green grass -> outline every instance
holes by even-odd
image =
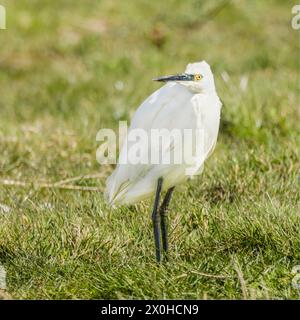
[[[3,0],[8,16],[7,30],[0,31],[0,204],[10,207],[9,213],[0,208],[0,262],[7,271],[7,292],[15,299],[84,298],[198,298],[217,299],[267,298],[300,299],[300,292],[292,287],[292,268],[300,263],[300,214],[299,159],[300,155],[299,108],[299,32],[291,28],[291,9],[295,1],[231,1],[220,11],[213,9],[223,1],[95,1],[73,1]],[[206,164],[203,175],[177,188],[169,213],[170,229],[170,260],[158,268],[155,262],[150,213],[151,200],[112,211],[105,202],[102,193],[50,188],[3,186],[3,179],[32,182],[54,182],[80,175],[100,173],[104,178],[76,181],[75,185],[104,188],[105,178],[114,168],[99,165],[96,160],[96,132],[102,128],[117,128],[118,120],[128,120],[141,101],[160,85],[151,81],[154,76],[184,71],[186,63],[206,59],[214,70],[218,92],[224,103],[219,139],[215,152]],[[249,86],[243,91],[240,85],[242,77],[247,77]],[[116,90],[116,81],[124,82],[124,90]],[[202,273],[224,277],[210,277]],[[229,81],[223,81],[228,73]]]

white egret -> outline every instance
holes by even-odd
[[[192,165],[184,162],[180,164],[176,163],[165,164],[161,163],[124,163],[124,159],[128,156],[128,151],[133,142],[127,140],[120,153],[118,165],[107,181],[106,194],[110,204],[131,204],[155,194],[152,216],[156,251],[157,262],[161,261],[161,230],[163,250],[167,254],[168,247],[166,213],[175,185],[184,182],[192,175],[198,174],[203,167],[204,162],[214,149],[217,140],[222,104],[216,92],[213,74],[210,67],[205,61],[188,64],[184,73],[170,76],[160,77],[152,80],[165,82],[166,84],[147,98],[140,106],[134,115],[128,133],[128,137],[133,129],[142,129],[149,133],[154,129],[178,129],[182,131],[186,129],[197,130],[202,130],[204,134],[203,144],[201,147],[202,153],[194,162],[195,169],[192,174],[188,175],[186,169]],[[146,144],[141,147],[141,153],[160,153],[169,152],[174,146],[174,140],[170,139],[169,148],[163,148],[159,144],[153,145]],[[183,146],[177,143],[176,147],[180,147],[185,155],[185,144],[195,150],[195,142],[185,140]],[[159,206],[161,191],[167,191],[160,207]]]

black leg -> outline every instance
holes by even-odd
[[[166,219],[167,215],[167,209],[171,199],[171,197],[175,187],[171,187],[173,188],[168,189],[159,211],[161,219],[161,227],[162,237],[163,249],[166,254],[168,250],[168,244],[167,225]]]
[[[161,178],[158,179],[158,180],[153,210],[152,215],[153,226],[155,243],[156,255],[156,259],[159,264],[161,260],[161,253],[160,236],[160,232],[159,227],[160,217],[158,207],[159,206],[160,194],[161,192],[163,179]]]

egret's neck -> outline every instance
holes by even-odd
[[[188,84],[187,83],[183,83],[184,87],[185,85],[187,89],[194,94],[200,94],[198,93],[209,95],[214,95],[216,94],[216,90],[215,85],[213,81],[211,81],[209,82],[200,84],[198,83],[192,82]]]
[[[193,94],[197,94],[212,95],[217,95],[216,90],[214,86],[209,86],[211,87],[201,87],[203,88],[195,87],[190,87],[187,89],[193,93]]]

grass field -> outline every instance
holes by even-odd
[[[300,151],[299,74],[300,32],[291,28],[291,9],[295,1],[194,1],[140,1],[2,0],[7,12],[7,30],[0,30],[0,264],[7,270],[7,289],[0,294],[17,299],[173,298],[210,299],[300,299],[300,291],[293,287],[293,267],[300,265],[300,208],[299,163]],[[203,60],[210,62],[215,75],[218,92],[224,103],[218,144],[202,175],[187,184],[178,187],[170,207],[170,260],[159,268],[155,263],[150,201],[113,210],[105,203],[103,192],[106,178],[112,170],[113,166],[100,166],[96,160],[96,134],[100,128],[117,128],[119,120],[129,120],[137,106],[160,85],[151,81],[154,76],[182,72],[188,62]],[[66,184],[80,188],[68,190],[58,187]],[[85,191],[84,187],[97,187],[99,191]],[[92,175],[81,179],[71,179],[83,175]]]

